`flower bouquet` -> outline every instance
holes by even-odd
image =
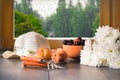
[[[85,42],[85,45],[82,51],[81,52],[81,59],[80,57],[81,61],[80,64],[82,64],[92,66],[109,66],[111,68],[116,69],[120,69],[120,33],[118,29],[115,29],[111,27],[107,26],[103,26],[98,28],[96,34],[95,32],[94,41],[92,44],[91,39],[87,39]]]

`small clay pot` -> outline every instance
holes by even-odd
[[[78,58],[80,56],[80,52],[83,48],[83,46],[81,45],[63,45],[63,48],[66,52],[69,58]]]

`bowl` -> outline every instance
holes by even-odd
[[[64,45],[63,43],[63,48],[66,52],[69,58],[76,58],[80,57],[80,52],[83,48],[83,45]]]

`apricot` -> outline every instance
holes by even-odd
[[[67,59],[67,54],[62,48],[59,48],[55,49],[52,53],[52,61],[55,63],[66,63]]]
[[[39,48],[36,52],[36,57],[42,59],[51,59],[51,50],[47,48]]]

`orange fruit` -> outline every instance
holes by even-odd
[[[38,58],[45,59],[51,59],[51,50],[47,48],[39,48],[36,53],[36,57]]]

